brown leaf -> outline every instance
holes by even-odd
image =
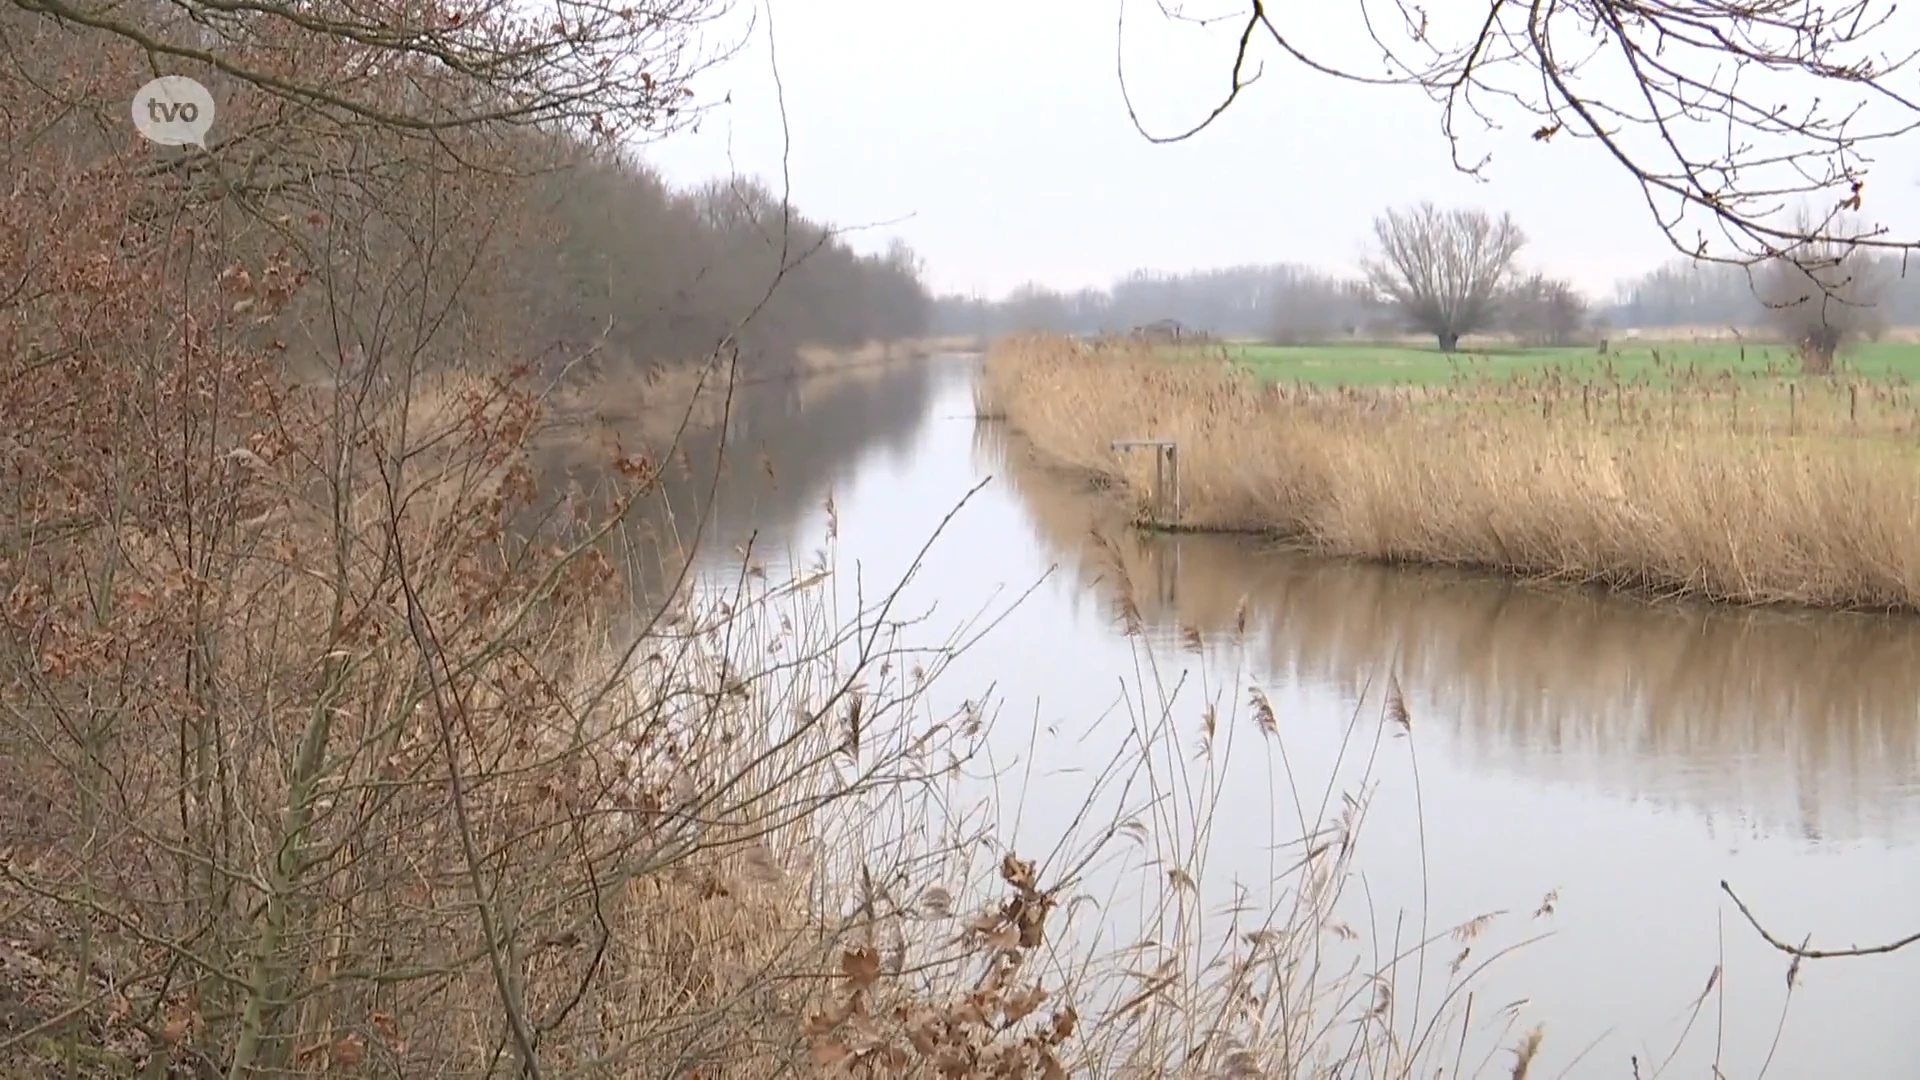
[[[881,967],[879,952],[870,946],[862,946],[844,951],[841,960],[841,969],[850,982],[856,987],[863,989],[872,986],[879,976]]]
[[[1007,1024],[1015,1023],[1033,1013],[1044,1001],[1048,995],[1042,987],[1035,985],[1021,991],[1017,991],[1007,996],[1001,1005]]]
[[[399,1030],[396,1022],[390,1014],[382,1012],[376,1012],[371,1015],[370,1024],[380,1036],[390,1044],[397,1043],[399,1039]]]
[[[907,1028],[907,1037],[913,1046],[922,1056],[931,1057],[941,1044],[941,1033],[938,1018],[929,1013],[925,1018]]]
[[[1000,869],[1001,876],[1009,884],[1022,891],[1032,891],[1036,886],[1035,867],[1032,862],[1019,859],[1014,853],[1008,852],[1003,858]]]
[[[348,1036],[335,1041],[330,1047],[328,1053],[330,1068],[355,1068],[365,1059],[365,1046],[359,1036]]]

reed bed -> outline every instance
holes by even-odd
[[[993,470],[1015,490],[1037,534],[1089,595],[1116,603],[1114,561],[1122,564],[1148,636],[1174,643],[1190,630],[1213,638],[1244,622],[1254,670],[1283,671],[1357,697],[1376,673],[1379,656],[1394,656],[1402,686],[1479,755],[1540,774],[1568,754],[1595,765],[1605,784],[1639,784],[1649,771],[1669,771],[1685,798],[1711,814],[1743,780],[1763,779],[1739,790],[1743,806],[1768,824],[1785,829],[1817,827],[1821,836],[1842,841],[1863,837],[1886,792],[1911,785],[1920,772],[1920,619],[1687,603],[1655,603],[1594,591],[1539,587],[1456,571],[1400,568],[1274,553],[1261,539],[1241,536],[1170,536],[1132,530],[1110,503],[1088,497],[1070,478],[1035,461],[1022,439],[995,439]]]
[[[1660,381],[1571,383],[1553,373],[1496,383],[1463,375],[1448,385],[1357,390],[1265,385],[1223,360],[1167,363],[1149,348],[1123,341],[1090,345],[1048,335],[1005,339],[988,355],[981,394],[1044,459],[1123,493],[1143,522],[1185,530],[1262,533],[1313,552],[1374,560],[1472,568],[1517,576],[1740,604],[1782,603],[1824,608],[1897,611],[1920,610],[1920,489],[1912,482],[1920,438],[1907,387],[1831,380],[1740,379],[1675,369]],[[1113,449],[1114,441],[1152,437],[1177,441],[1180,506],[1156,495],[1153,455]]]

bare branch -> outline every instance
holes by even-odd
[[[1158,143],[1189,138],[1208,127],[1240,97],[1257,38],[1311,71],[1357,84],[1418,87],[1441,107],[1440,125],[1459,171],[1480,176],[1492,156],[1462,157],[1469,118],[1486,134],[1504,130],[1503,119],[1527,118],[1533,140],[1592,139],[1640,187],[1650,213],[1674,247],[1692,257],[1745,264],[1776,257],[1804,241],[1841,239],[1879,250],[1913,250],[1920,237],[1895,237],[1879,229],[1851,232],[1839,215],[1861,209],[1875,147],[1920,129],[1920,102],[1899,87],[1920,52],[1889,55],[1872,47],[1892,24],[1895,4],[1857,0],[1826,8],[1787,0],[1487,0],[1483,11],[1449,11],[1440,23],[1409,0],[1360,0],[1360,14],[1385,66],[1382,76],[1323,61],[1282,33],[1264,0],[1249,0],[1228,92],[1200,121],[1178,134],[1157,137],[1141,128],[1130,100],[1127,108],[1141,134]],[[1803,222],[1780,219],[1797,205],[1816,208]],[[1389,2],[1397,19],[1376,20],[1373,6]]]
[[[1726,881],[1722,879],[1720,886],[1759,935],[1776,950],[1800,959],[1823,959],[1844,957],[1877,955],[1895,952],[1920,942],[1920,931],[1893,941],[1870,946],[1855,946],[1833,949],[1816,949],[1807,944],[1796,946],[1782,940],[1766,929]]]

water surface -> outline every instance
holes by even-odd
[[[1908,1015],[1920,995],[1920,952],[1806,964],[1787,1004],[1787,959],[1763,944],[1718,888],[1726,879],[1780,936],[1831,946],[1892,940],[1920,925],[1920,621],[1665,606],[1465,577],[1303,559],[1239,539],[1141,537],[1116,524],[1099,501],[1031,461],[1017,440],[972,418],[971,363],[952,356],[874,384],[833,410],[800,410],[759,423],[714,493],[703,569],[722,575],[750,537],[764,561],[809,560],[825,545],[828,493],[839,525],[833,562],[868,592],[898,580],[954,507],[985,482],[949,522],[904,595],[932,644],[985,614],[1005,617],[953,665],[937,691],[955,701],[991,690],[1000,707],[994,735],[1008,826],[1022,852],[1044,854],[1073,824],[1100,769],[1167,700],[1164,765],[1214,777],[1173,783],[1172,817],[1214,823],[1200,892],[1222,902],[1236,883],[1258,893],[1296,858],[1286,847],[1340,790],[1373,790],[1348,906],[1358,935],[1380,941],[1506,909],[1510,937],[1553,931],[1483,975],[1479,1001],[1515,1005],[1517,1031],[1542,1022],[1548,1036],[1535,1074],[1595,1076],[1667,1075],[1749,1077],[1920,1077],[1920,1032]],[[1273,704],[1279,739],[1261,734],[1247,701],[1255,688]],[[1406,701],[1407,730],[1380,718],[1390,684]],[[1684,1041],[1681,1030],[1714,969],[1724,972]],[[1210,760],[1198,752],[1209,702],[1218,716]],[[701,500],[705,487],[688,481],[678,504]]]

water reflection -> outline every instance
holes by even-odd
[[[1258,668],[1354,695],[1389,662],[1421,711],[1458,726],[1457,747],[1477,763],[1600,787],[1605,792],[1680,804],[1763,831],[1789,830],[1813,842],[1910,835],[1920,814],[1920,620],[1658,605],[1589,592],[1532,587],[1451,573],[1353,564],[1295,556],[1248,538],[1150,536],[1126,528],[1069,477],[1037,467],[1020,447],[991,436],[976,443],[976,454],[1018,491],[1039,534],[1104,604],[1116,603],[1123,573],[1146,626],[1167,642],[1187,626],[1218,636],[1245,614]]]
[[[811,553],[794,549],[795,537],[824,515],[827,491],[857,472],[872,454],[898,461],[909,449],[932,401],[931,391],[943,363],[939,358],[879,361],[827,374],[763,378],[740,383],[734,389],[724,430],[688,430],[665,460],[660,491],[634,508],[629,525],[608,538],[616,560],[632,570],[636,594],[657,599],[690,557],[696,570],[727,560],[748,543],[768,563],[806,562]],[[539,457],[544,490],[560,492],[570,484],[587,492],[597,491],[617,450],[667,450],[644,439],[640,423],[564,431]],[[653,423],[653,431],[677,425]]]
[[[1233,709],[1257,684],[1280,711],[1281,739],[1228,745],[1200,816],[1217,825],[1200,888],[1210,912],[1224,906],[1232,878],[1270,895],[1297,819],[1286,790],[1348,789],[1341,740],[1360,688],[1393,668],[1413,703],[1415,734],[1382,759],[1361,859],[1365,881],[1355,925],[1391,940],[1400,913],[1428,912],[1436,929],[1500,907],[1517,910],[1524,925],[1542,893],[1559,888],[1558,934],[1480,984],[1482,1007],[1525,998],[1527,1022],[1546,1021],[1549,1046],[1535,1074],[1557,1076],[1592,1038],[1608,1038],[1566,1076],[1593,1077],[1654,1076],[1710,970],[1723,967],[1722,989],[1668,1075],[1757,1076],[1781,1017],[1786,962],[1730,917],[1716,884],[1732,879],[1782,932],[1836,942],[1886,940],[1912,931],[1920,860],[1915,838],[1920,629],[1899,622],[1673,608],[1433,574],[1299,560],[1233,540],[1143,538],[1105,518],[1101,503],[1004,446],[1004,429],[972,423],[968,371],[934,364],[916,395],[903,389],[894,406],[836,413],[835,432],[789,424],[796,452],[820,451],[819,465],[791,485],[771,436],[778,488],[736,472],[707,559],[722,561],[752,528],[804,553],[823,543],[826,488],[839,504],[836,588],[874,590],[900,580],[936,528],[947,530],[899,602],[902,612],[930,612],[929,645],[985,614],[999,620],[944,676],[929,707],[936,715],[990,689],[1001,717],[993,732],[1010,840],[1021,853],[1043,853],[1078,822],[1101,764],[1127,749],[1135,718],[1115,702],[1150,678],[1185,687],[1172,719],[1178,744],[1152,753],[1191,764],[1202,697]],[[1911,1037],[1904,1004],[1920,994],[1920,968],[1898,957],[1808,966],[1768,1076],[1920,1076],[1920,1041]],[[1123,573],[1160,671],[1148,673],[1115,616]],[[1058,570],[1003,618],[995,613],[1058,564]],[[1102,915],[1124,921],[1118,892],[1101,900]],[[992,473],[993,481],[949,521],[950,511]],[[1221,731],[1249,732],[1244,708]],[[1187,628],[1208,644],[1197,654],[1184,647]],[[1284,745],[1285,774],[1262,757]],[[1097,529],[1110,539],[1112,555],[1089,541]],[[1244,606],[1247,644],[1232,640]]]
[[[737,392],[734,422],[723,443],[719,433],[697,434],[686,439],[684,459],[670,473],[657,511],[663,524],[669,516],[680,534],[705,512],[716,546],[728,551],[753,535],[756,549],[783,553],[806,522],[821,514],[828,489],[849,477],[868,456],[877,452],[895,459],[909,447],[930,406],[938,361],[902,361],[861,369],[858,374],[747,386]],[[713,544],[700,548],[702,554],[714,552]]]

